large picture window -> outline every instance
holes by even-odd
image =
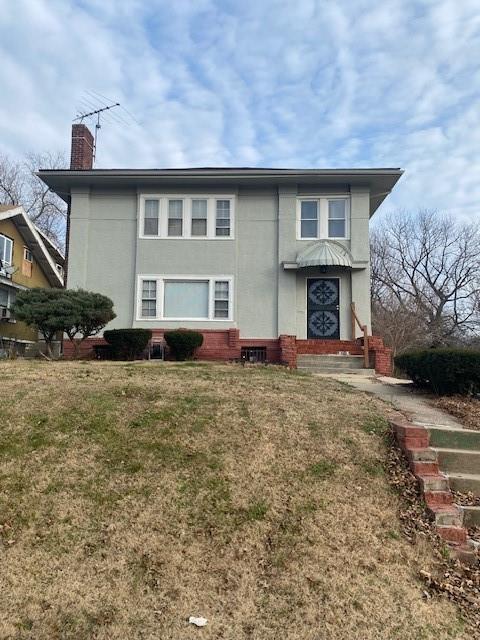
[[[164,318],[197,319],[208,319],[209,295],[209,281],[197,281],[165,280],[164,285]]]
[[[194,277],[169,276],[143,276],[139,277],[138,319],[155,320],[232,320],[232,278],[228,276]]]

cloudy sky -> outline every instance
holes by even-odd
[[[68,151],[70,125],[77,112],[104,105],[107,99],[118,100],[122,106],[103,119],[96,167],[270,166],[285,167],[403,167],[407,172],[382,210],[436,208],[464,216],[478,216],[480,205],[480,9],[479,0],[106,0],[0,0],[0,151],[17,158],[30,151]]]

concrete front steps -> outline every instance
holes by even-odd
[[[333,374],[364,374],[374,375],[376,370],[363,368],[363,356],[353,355],[342,355],[330,354],[326,355],[308,354],[297,354],[297,369],[303,371],[314,373]]]
[[[465,560],[471,561],[475,556],[475,543],[468,538],[467,524],[480,515],[474,508],[467,507],[463,508],[455,504],[450,485],[450,478],[444,473],[439,461],[438,449],[432,447],[430,428],[425,425],[412,424],[405,420],[391,420],[390,423],[399,445],[408,458],[410,467],[419,482],[426,505],[434,518],[436,531],[443,540],[456,550],[457,555]],[[443,433],[438,437],[445,438]],[[456,437],[460,437],[457,432]]]
[[[447,475],[450,486],[453,490],[464,493],[470,492],[480,497],[480,432],[471,430],[428,425],[427,428],[429,433],[430,447],[435,451],[440,469]]]

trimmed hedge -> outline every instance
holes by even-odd
[[[181,361],[193,358],[195,350],[203,344],[203,335],[196,331],[184,329],[179,329],[177,330],[167,331],[164,335],[165,340],[176,360]]]
[[[141,357],[152,335],[151,329],[123,329],[109,330],[104,332],[103,337],[111,347],[111,352],[114,359],[123,360],[133,360]]]
[[[461,394],[466,395],[480,393],[480,351],[462,349],[440,348],[436,349],[421,350],[404,353],[395,358],[395,365],[412,379],[416,386],[427,389],[439,395]]]

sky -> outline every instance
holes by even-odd
[[[307,168],[368,167],[402,167],[406,172],[380,211],[432,209],[480,220],[480,0],[0,0],[0,152],[16,159],[29,152],[69,152],[71,122],[79,114],[117,101],[122,104],[102,119],[96,162],[96,168],[147,168],[201,166],[253,166]]]

